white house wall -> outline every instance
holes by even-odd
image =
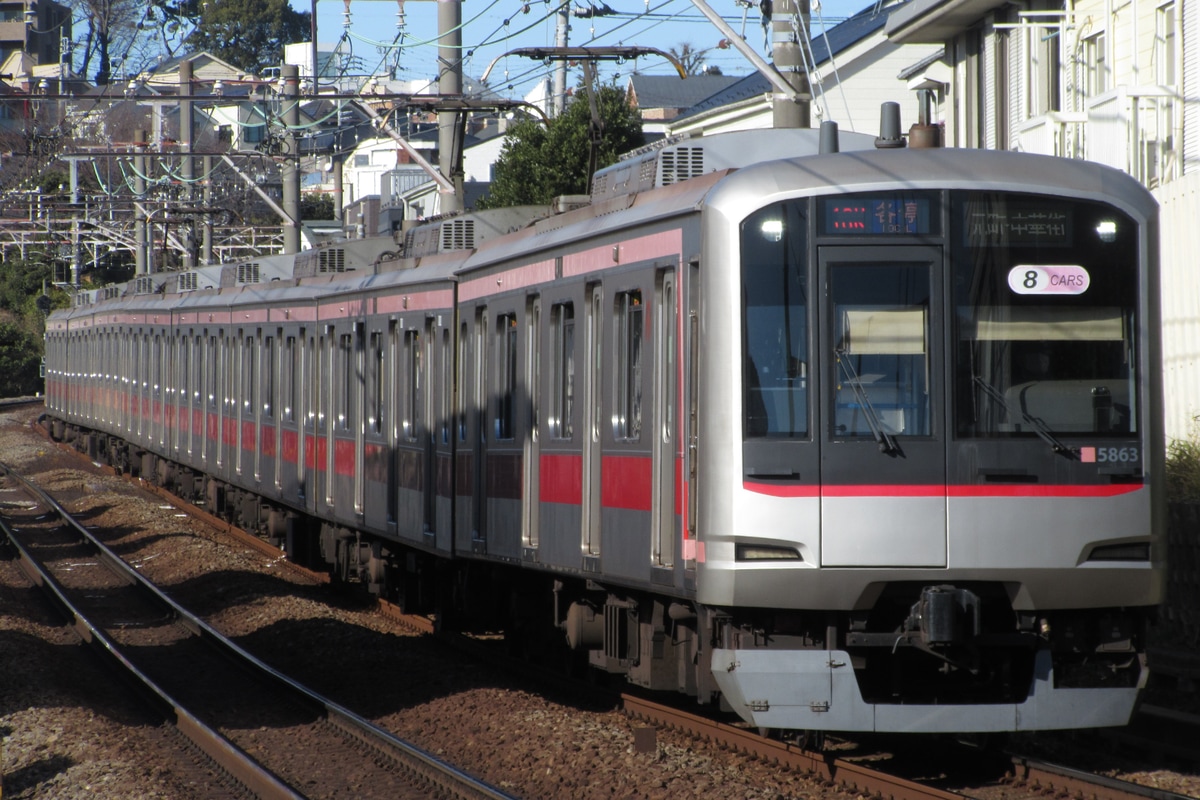
[[[1195,223],[1200,217],[1200,170],[1166,184],[1154,193],[1161,203],[1161,256],[1165,268],[1162,281],[1162,294],[1165,415],[1165,428],[1169,439],[1200,438],[1200,286],[1200,270],[1195,267],[1200,249],[1200,226]]]

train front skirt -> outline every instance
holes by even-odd
[[[849,653],[841,650],[743,650],[715,649],[712,658],[712,671],[727,703],[746,721],[758,727],[777,729],[935,733],[981,733],[1127,725],[1141,686],[1124,688],[1056,688],[1049,651],[1036,654],[1033,683],[1025,702],[963,705],[909,704],[873,704],[865,702],[857,685]],[[1148,672],[1143,667],[1140,683],[1144,684]]]

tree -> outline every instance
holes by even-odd
[[[697,49],[690,43],[684,42],[676,47],[668,48],[667,52],[675,58],[682,66],[686,74],[690,76],[704,74],[709,74],[704,65],[705,58],[710,49]]]
[[[190,47],[195,51],[206,51],[252,74],[262,74],[267,67],[278,66],[282,61],[284,44],[306,40],[310,35],[311,12],[297,12],[284,0],[222,0],[205,4],[196,27],[189,40]]]
[[[560,195],[585,194],[589,191],[591,176],[588,171],[591,142],[591,113],[586,90],[580,90],[562,115],[554,119],[546,126],[532,119],[520,122],[510,129],[494,169],[494,177],[487,197],[477,203],[481,209],[530,204],[547,204]],[[623,89],[605,85],[597,94],[602,127],[597,162],[599,168],[614,163],[619,155],[642,145],[644,141],[640,116],[629,106]]]
[[[301,196],[300,213],[301,220],[332,220],[334,216],[334,203],[332,195],[324,194],[308,193]]]
[[[9,323],[0,322],[0,397],[11,397],[32,395],[42,390],[42,381],[40,377],[40,363],[42,355],[39,340],[34,336]]]

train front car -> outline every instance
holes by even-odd
[[[849,152],[745,168],[721,182],[706,205],[700,410],[697,599],[709,613],[714,636],[711,669],[726,701],[745,719],[763,728],[858,731],[987,732],[1125,725],[1144,679],[1144,632],[1162,595],[1160,360],[1157,351],[1156,205],[1146,190],[1125,175],[1085,162],[998,152],[927,150]]]

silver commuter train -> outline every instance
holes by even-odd
[[[722,702],[759,728],[825,731],[992,732],[1125,724],[1145,679],[1145,630],[1162,595],[1163,530],[1156,204],[1129,176],[1088,162],[978,150],[874,150],[871,137],[842,133],[839,153],[820,153],[816,131],[756,131],[680,141],[648,149],[596,174],[590,205],[556,214],[533,208],[462,214],[389,238],[348,241],[305,253],[163,275],[91,292],[47,322],[47,408],[56,434],[116,466],[195,498],[307,560],[415,608],[435,604],[449,619],[496,621],[531,650],[564,643],[591,664],[640,685]]]

